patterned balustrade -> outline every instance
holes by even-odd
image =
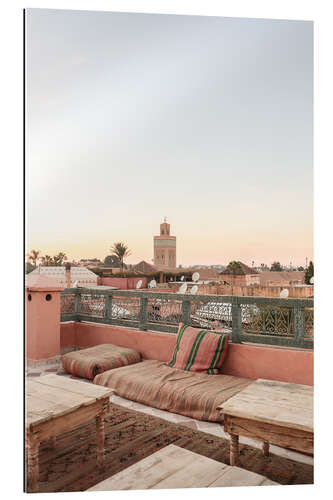
[[[195,327],[227,333],[234,343],[243,342],[252,342],[266,344],[307,348],[313,349],[313,328],[314,322],[313,299],[287,299],[214,295],[203,295],[156,293],[146,291],[98,290],[77,288],[64,290],[61,295],[61,321],[89,321],[134,327],[144,330],[151,330],[175,333],[180,322],[190,324]]]

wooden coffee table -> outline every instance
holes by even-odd
[[[38,454],[40,442],[50,439],[54,440],[57,436],[70,429],[94,418],[96,419],[97,441],[97,463],[99,467],[103,467],[104,461],[104,416],[109,406],[109,398],[114,393],[112,389],[51,374],[26,381],[26,417],[25,421],[26,431],[27,477],[26,490],[30,492],[38,491],[38,481],[39,471]]]
[[[233,486],[247,486],[274,485],[278,484],[256,473],[236,467],[232,467],[212,459],[171,444],[167,446],[107,479],[88,489],[87,491],[141,490],[148,489],[198,488],[205,488]]]
[[[314,438],[313,423],[313,387],[303,385],[259,379],[218,407],[225,418],[223,423],[225,431],[229,433],[231,439],[230,448],[230,465],[237,465],[239,461],[239,435],[263,441],[263,452],[265,456],[269,456],[269,443],[282,447],[313,454],[313,442]]]

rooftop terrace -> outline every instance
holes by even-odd
[[[253,379],[262,378],[309,385],[313,385],[313,299],[275,299],[271,298],[157,293],[99,288],[49,289],[45,285],[40,287],[27,287],[27,339],[28,347],[27,380],[38,380],[51,373],[56,373],[60,380],[79,380],[83,387],[90,387],[91,381],[68,373],[59,365],[59,355],[63,353],[105,343],[134,348],[141,352],[144,359],[156,359],[164,362],[169,360],[175,346],[177,329],[180,322],[197,327],[227,334],[231,342],[222,373]],[[42,442],[39,451],[39,491],[84,491],[138,462],[142,459],[171,444],[190,450],[224,464],[229,464],[229,452],[230,436],[220,423],[199,420],[139,403],[114,394],[110,399],[111,404],[105,419],[105,468],[101,471],[96,465],[96,429],[92,422],[75,426],[57,437],[54,443]],[[240,467],[280,484],[311,484],[313,480],[313,456],[285,447],[271,445],[269,458],[263,455],[261,441],[240,435]],[[29,351],[29,338],[34,348]],[[32,321],[38,312],[38,321]]]

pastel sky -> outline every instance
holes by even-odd
[[[151,261],[153,254],[153,234],[159,234],[159,224],[166,215],[173,234],[177,236],[177,264],[226,264],[231,260],[269,264],[275,260],[287,264],[304,265],[306,257],[313,258],[313,174],[312,170],[313,130],[313,23],[308,21],[292,21],[35,9],[26,10],[26,246],[52,255],[63,250],[69,258],[104,258],[114,241],[125,241],[133,252],[127,262]]]

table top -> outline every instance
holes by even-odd
[[[79,409],[81,407],[95,403],[96,401],[110,397],[115,392],[111,389],[92,384],[82,381],[74,380],[53,374],[50,374],[26,381],[26,426],[33,426],[64,415]]]
[[[237,467],[233,467],[174,445],[170,445],[163,448],[133,465],[92,487],[88,491],[136,490],[151,489],[188,488],[235,486],[246,486],[269,485],[278,484],[260,475]]]
[[[221,411],[224,414],[288,427],[313,432],[313,387],[304,385],[281,382],[261,379],[258,379],[236,395],[232,397],[218,407]]]

